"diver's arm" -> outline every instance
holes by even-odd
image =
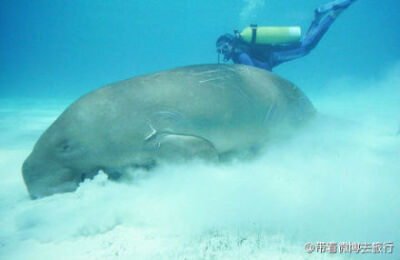
[[[247,65],[252,66],[254,66],[254,63],[248,54],[244,52],[240,53],[238,53],[233,59],[234,63],[239,64]]]
[[[301,45],[300,44],[297,48],[281,51],[277,51],[273,53],[272,54],[272,59],[271,57],[272,62],[272,66],[274,67],[284,62],[290,61],[304,56],[308,53],[305,48]]]
[[[267,70],[267,71],[271,71],[272,68],[268,62],[264,62],[260,61],[255,58],[251,58],[247,53],[242,53],[235,58],[237,59],[233,59],[234,63],[246,65],[255,67]]]

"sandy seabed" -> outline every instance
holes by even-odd
[[[398,66],[378,80],[342,79],[328,84],[323,94],[310,97],[320,114],[317,119],[290,139],[271,147],[260,157],[248,162],[234,162],[230,165],[212,166],[195,162],[182,165],[170,165],[159,168],[150,174],[143,172],[137,175],[141,177],[132,183],[117,183],[109,181],[103,173],[92,180],[87,180],[73,193],[60,194],[33,201],[29,199],[21,175],[21,165],[39,136],[71,101],[67,100],[2,99],[0,106],[0,191],[0,259],[333,259],[400,259],[400,188],[400,137],[397,133],[400,121],[400,70]],[[369,243],[390,241],[394,243],[393,254],[354,254],[305,253],[304,246],[308,242],[352,242]]]

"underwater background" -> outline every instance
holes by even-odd
[[[21,166],[39,136],[71,102],[83,95],[106,84],[143,74],[187,65],[218,62],[214,44],[218,37],[235,29],[242,29],[250,24],[283,26],[300,25],[304,34],[314,16],[314,9],[328,1],[310,0],[132,1],[115,1],[4,0],[0,4],[0,259],[326,259],[400,259],[400,164],[400,32],[400,0],[358,0],[341,14],[314,50],[307,56],[278,66],[274,72],[298,85],[312,101],[321,116],[285,143],[269,148],[266,153],[252,161],[214,167],[193,162],[186,165],[172,165],[157,169],[151,178],[144,178],[133,184],[110,183],[103,174],[84,182],[75,193],[60,194],[34,201],[29,200],[21,175]],[[394,242],[393,254],[354,254],[305,253],[304,246],[306,242],[352,242],[369,243]]]

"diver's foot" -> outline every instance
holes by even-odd
[[[319,19],[321,19],[323,15],[331,11],[341,10],[342,11],[348,7],[357,0],[336,0],[319,7],[315,10],[316,18],[319,17]]]
[[[337,4],[333,6],[333,10],[343,10],[347,8],[357,0],[345,0],[343,1],[339,1],[338,4]]]
[[[341,13],[345,8],[341,8],[343,9],[336,9],[333,11],[329,13],[329,16],[334,19],[336,19]]]
[[[320,19],[321,20],[325,13],[323,13],[318,10],[320,8],[318,8],[314,10],[314,21],[317,23],[319,23]]]

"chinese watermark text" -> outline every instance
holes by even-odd
[[[317,242],[315,243],[309,242],[304,245],[305,252],[310,254],[315,252],[316,253],[331,253],[329,254],[344,253],[367,254],[367,253],[378,254],[393,254],[394,243],[390,241],[385,243],[381,242],[375,242],[371,243],[365,242],[366,243],[356,242],[339,242],[341,243],[333,242]]]

